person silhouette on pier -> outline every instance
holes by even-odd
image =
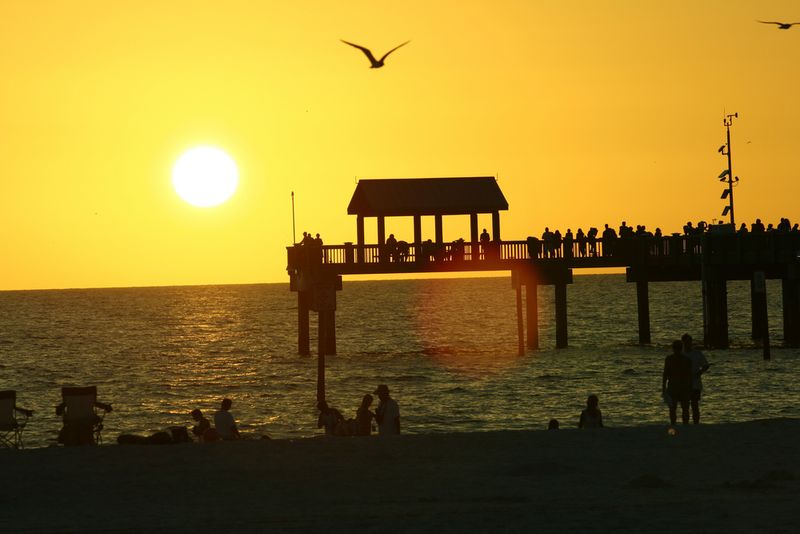
[[[597,249],[596,244],[597,240],[598,230],[596,227],[591,227],[587,234],[587,239],[589,247],[589,252],[592,257],[597,257]]]
[[[604,256],[613,256],[614,242],[616,241],[617,237],[616,231],[607,224],[605,224],[604,232],[603,230],[602,235],[602,247],[603,245],[602,254]]]
[[[576,234],[575,238],[577,242],[578,246],[578,253],[580,257],[585,257],[587,253],[587,238],[582,229],[583,228],[579,228]]]
[[[710,365],[702,352],[693,347],[693,340],[691,335],[685,333],[681,338],[683,346],[683,354],[691,361],[691,394],[690,398],[692,414],[692,420],[694,424],[698,424],[700,420],[700,411],[699,407],[702,390],[702,380],[701,376],[709,369]]]
[[[542,241],[543,255],[544,258],[548,258],[553,255],[554,241],[554,234],[550,231],[549,227],[546,226],[541,238]]]
[[[675,425],[677,420],[677,404],[681,403],[683,424],[689,424],[689,408],[691,389],[691,361],[683,353],[683,343],[679,340],[672,342],[672,353],[666,357],[662,377],[662,394],[669,407],[670,424]]]
[[[397,257],[398,243],[394,235],[395,234],[390,234],[385,243],[384,247],[386,256],[389,261],[397,262]]]
[[[563,237],[563,249],[565,258],[571,258],[574,256],[573,251],[574,235],[569,227]]]
[[[482,254],[482,259],[488,259],[489,253],[489,248],[491,245],[491,238],[486,228],[483,228],[479,238],[480,242],[480,246]]]

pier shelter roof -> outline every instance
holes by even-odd
[[[348,208],[348,214],[370,217],[428,215],[459,215],[479,213],[495,213],[501,210],[508,210],[508,204],[494,177],[462,177],[454,178],[363,179],[359,181]]]

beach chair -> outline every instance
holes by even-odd
[[[56,414],[63,416],[63,426],[59,435],[59,441],[65,445],[73,445],[102,444],[103,420],[105,413],[112,411],[111,405],[105,404],[97,401],[97,389],[95,385],[86,387],[62,387],[62,402],[56,409]]]
[[[32,415],[32,411],[16,407],[16,391],[12,390],[6,391],[0,391],[0,447],[14,448],[19,449],[23,448],[22,433],[27,423],[28,417]]]

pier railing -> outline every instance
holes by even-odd
[[[336,266],[367,266],[378,268],[383,264],[389,273],[405,264],[447,265],[454,270],[459,265],[470,266],[472,271],[480,265],[496,269],[508,264],[526,261],[549,263],[563,263],[570,267],[629,266],[647,264],[698,264],[705,253],[710,263],[771,263],[797,260],[800,249],[800,232],[772,232],[760,234],[719,234],[652,236],[574,241],[545,241],[535,238],[519,241],[464,242],[460,240],[448,243],[401,243],[391,246],[375,244],[359,245],[347,243],[341,245],[307,246],[298,245],[287,247],[289,270],[297,270],[308,264]]]

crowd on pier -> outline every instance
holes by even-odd
[[[743,222],[737,230],[734,225],[725,223],[711,224],[701,221],[694,224],[690,221],[683,226],[683,231],[665,235],[659,227],[652,232],[644,225],[637,225],[635,229],[623,220],[617,231],[607,223],[602,231],[595,227],[590,227],[586,233],[581,227],[574,234],[569,227],[563,235],[558,229],[552,230],[546,226],[541,238],[531,237],[527,238],[529,257],[536,258],[604,257],[644,249],[652,255],[663,255],[669,252],[665,238],[672,238],[680,244],[680,251],[687,253],[699,253],[702,239],[702,235],[714,235],[743,236],[750,235],[763,236],[768,239],[777,236],[791,236],[787,242],[797,248],[800,240],[800,227],[796,222],[793,226],[788,218],[781,218],[777,226],[770,223],[766,226],[759,218],[749,226]]]
[[[533,259],[587,258],[625,256],[632,254],[658,256],[677,254],[700,254],[705,236],[718,236],[739,237],[741,242],[756,248],[775,247],[800,250],[800,225],[794,224],[787,218],[781,218],[777,224],[765,224],[758,218],[751,224],[741,223],[738,228],[728,223],[709,224],[704,221],[686,223],[680,232],[665,234],[660,227],[651,232],[645,225],[630,226],[623,220],[617,229],[606,223],[601,231],[598,227],[578,228],[575,233],[570,227],[564,232],[546,227],[540,237],[531,236],[526,239],[527,257]],[[462,238],[446,243],[438,243],[428,239],[418,243],[409,243],[390,234],[384,243],[362,251],[367,262],[401,263],[406,261],[445,262],[467,260],[525,259],[515,251],[501,252],[501,244],[491,239],[488,231],[484,228],[477,243],[467,242]],[[303,232],[303,238],[296,246],[295,259],[315,263],[328,263],[332,260],[325,251],[319,233],[315,237],[309,232]],[[369,250],[370,257],[366,256],[365,250]]]

